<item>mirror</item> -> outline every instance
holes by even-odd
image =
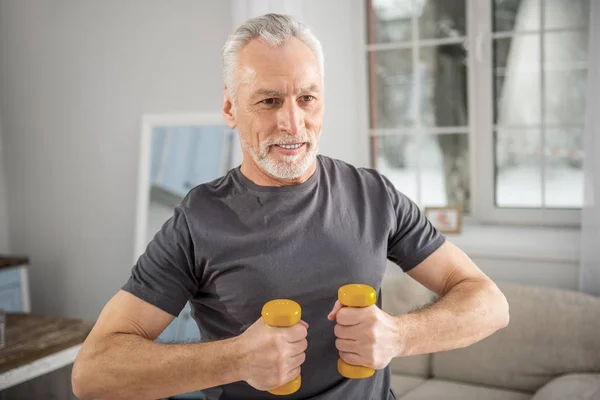
[[[211,181],[224,175],[232,168],[238,165],[241,152],[235,131],[228,127],[220,113],[213,114],[185,114],[143,115],[140,144],[137,204],[137,218],[134,263],[144,251],[147,245],[166,220],[171,217],[175,206],[180,203],[189,191],[197,185]]]

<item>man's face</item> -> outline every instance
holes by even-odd
[[[302,177],[315,162],[324,114],[323,87],[319,62],[310,49],[300,40],[293,38],[280,47],[272,47],[260,40],[252,40],[240,52],[235,86],[237,103],[230,109],[228,121],[230,126],[238,129],[244,154],[244,162],[253,162],[265,172],[278,179],[293,180]],[[226,91],[224,110],[227,118],[227,112],[229,97]]]

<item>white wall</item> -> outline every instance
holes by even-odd
[[[357,166],[368,166],[369,145],[365,115],[367,110],[364,104],[367,100],[363,76],[364,71],[360,64],[366,61],[363,46],[364,41],[363,37],[364,31],[360,24],[364,0],[303,0],[305,22],[312,27],[313,31],[321,41],[325,55],[325,78],[326,108],[320,147],[321,153],[349,162]]]
[[[176,3],[155,0],[93,1],[56,0],[48,2],[0,1],[0,99],[7,179],[11,245],[13,251],[31,256],[30,280],[33,312],[95,318],[103,305],[125,281],[130,271],[133,252],[139,118],[145,112],[219,111],[221,103],[220,48],[230,30],[230,7],[227,1],[180,0]]]
[[[0,253],[9,253],[9,243],[8,234],[9,230],[8,221],[8,211],[5,176],[5,162],[3,154],[2,122],[0,117]],[[2,91],[2,87],[0,84],[0,94]]]
[[[0,118],[0,252],[5,254],[10,252],[8,235],[9,231],[7,198],[5,176],[5,157],[3,151],[2,126]]]

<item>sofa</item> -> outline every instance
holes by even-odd
[[[436,353],[395,358],[390,365],[392,373],[392,386],[398,400],[461,400],[468,399],[501,400],[600,400],[600,298],[573,291],[550,288],[497,282],[510,304],[510,322],[507,327],[468,347]],[[436,300],[437,296],[405,274],[387,272],[382,285],[382,309],[392,315],[403,314],[427,305]]]

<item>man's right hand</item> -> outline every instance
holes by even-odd
[[[307,332],[308,324],[303,320],[291,327],[274,327],[267,325],[261,317],[243,333],[239,336],[240,342],[244,350],[244,355],[240,363],[243,380],[253,387],[258,390],[265,391],[278,387],[296,378],[300,373],[300,366],[306,359],[305,351],[307,347]]]

